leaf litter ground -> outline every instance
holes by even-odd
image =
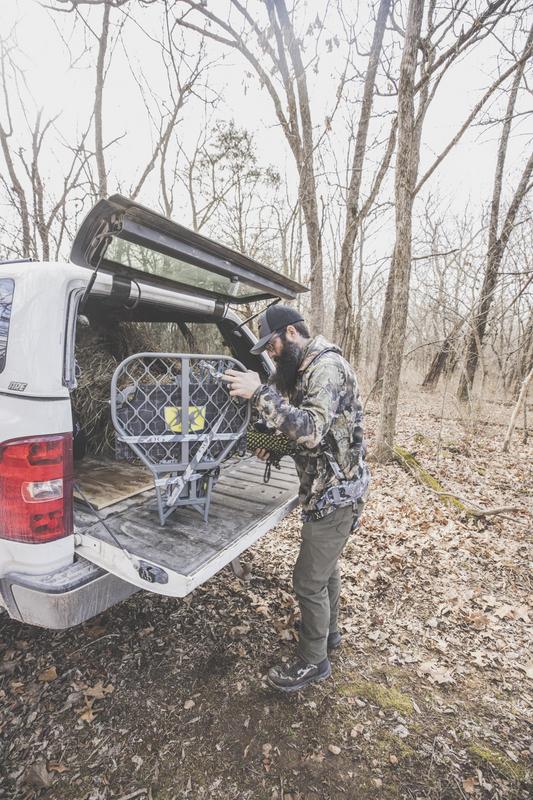
[[[245,556],[253,568],[249,581],[241,582],[227,569],[182,602],[142,592],[77,629],[53,633],[0,618],[1,800],[170,800],[174,798],[243,798],[273,800],[428,798],[529,798],[532,785],[533,660],[531,629],[531,446],[520,441],[521,431],[516,431],[511,454],[500,451],[509,408],[490,403],[467,416],[455,403],[420,393],[405,395],[397,438],[449,491],[484,508],[511,506],[518,512],[476,519],[451,508],[398,464],[373,468],[373,483],[361,530],[348,543],[343,562],[342,647],[333,657],[333,679],[293,697],[280,696],[268,688],[264,678],[270,664],[291,655],[296,639],[297,608],[291,590],[291,572],[298,548],[299,520],[296,511]],[[366,418],[371,443],[378,407],[370,403]]]

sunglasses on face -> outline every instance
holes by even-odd
[[[275,349],[274,345],[277,340],[281,338],[285,330],[285,327],[282,331],[274,335],[273,337],[268,343],[265,348],[266,353],[270,355],[274,353]]]
[[[265,348],[266,353],[270,355],[274,353],[275,349],[274,345],[277,339],[281,337],[278,335],[271,339]]]

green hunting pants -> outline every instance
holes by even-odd
[[[293,572],[293,588],[299,602],[301,617],[299,636],[299,656],[309,663],[317,664],[327,657],[327,641],[328,633],[337,631],[337,617],[341,583],[338,560],[349,537],[355,514],[351,506],[336,509],[322,519],[303,523],[300,551]]]

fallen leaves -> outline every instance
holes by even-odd
[[[51,772],[55,772],[61,774],[69,771],[69,767],[62,763],[49,763],[48,766],[48,771]]]
[[[47,769],[45,759],[39,759],[39,760],[30,765],[24,772],[23,777],[23,782],[27,785],[37,789],[47,789],[51,784],[52,778]]]
[[[84,706],[78,713],[80,720],[89,724],[93,722],[96,715],[103,709],[99,708],[95,709],[94,704],[96,700],[101,700],[114,691],[114,686],[110,683],[104,686],[103,681],[99,680],[93,687],[84,685],[81,688],[84,699]]]
[[[92,707],[95,699],[90,699],[86,700],[85,704],[81,712],[78,712],[81,720],[88,723],[92,723],[95,718],[95,714]]]
[[[57,672],[55,666],[51,666],[38,674],[38,680],[47,683],[53,681],[57,679]]]
[[[288,656],[297,637],[294,626],[298,613],[290,582],[301,533],[297,511],[254,547],[254,577],[246,586],[221,574],[177,604],[148,593],[129,599],[121,608],[89,628],[47,636],[25,629],[25,641],[17,640],[14,623],[3,623],[4,642],[0,642],[0,702],[8,724],[4,727],[12,785],[22,780],[23,765],[36,761],[25,773],[35,794],[56,781],[58,798],[67,782],[82,797],[81,781],[108,775],[126,797],[141,786],[158,756],[173,766],[171,791],[216,800],[259,793],[298,800],[329,780],[333,797],[349,796],[363,779],[370,794],[392,796],[399,785],[433,789],[435,796],[455,791],[463,797],[508,796],[502,775],[485,760],[471,758],[467,745],[479,737],[502,751],[513,767],[524,765],[531,756],[526,726],[528,689],[533,673],[527,626],[532,615],[527,596],[529,545],[513,525],[494,518],[485,529],[442,509],[396,466],[376,466],[363,527],[347,544],[340,618],[344,641],[340,659],[335,656],[334,679],[295,698],[274,698],[260,686],[271,659]],[[338,697],[347,669],[383,686],[407,693],[416,716],[383,705],[368,695]],[[488,469],[498,453],[473,446],[473,459],[440,458],[447,487],[464,481],[464,493],[480,498],[484,493],[467,485],[474,461],[487,466],[487,491],[498,491],[498,474]],[[96,783],[89,800],[107,800],[111,787]],[[428,467],[434,470],[437,442],[434,437],[431,452],[426,452]],[[220,788],[210,789],[214,771],[219,770]],[[28,784],[12,796],[28,796]],[[509,477],[510,493],[518,474]],[[120,703],[113,701],[120,687]]]
[[[463,790],[467,794],[474,794],[476,787],[476,777],[468,777],[462,781]]]
[[[518,665],[518,668],[523,671],[528,678],[532,680],[533,680],[533,662],[523,665]]]
[[[427,661],[422,663],[418,666],[417,673],[420,677],[428,677],[431,682],[441,685],[446,684],[451,684],[455,682],[451,671],[443,667],[432,661]]]
[[[95,699],[103,699],[107,695],[114,691],[114,687],[111,683],[104,687],[102,679],[92,687],[87,687],[82,690],[87,697],[91,697]]]

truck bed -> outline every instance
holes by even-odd
[[[224,468],[212,496],[208,522],[204,522],[199,513],[193,509],[179,508],[168,519],[164,527],[160,527],[154,490],[148,491],[98,512],[123,548],[138,559],[142,559],[177,574],[180,591],[166,590],[162,593],[182,596],[230,562],[287,514],[297,503],[298,480],[292,459],[284,458],[279,470],[274,468],[268,485],[263,482],[264,464],[254,457],[239,458]],[[83,546],[81,555],[113,571],[111,563],[107,565],[103,560],[112,548],[117,557],[122,554],[114,539],[86,506],[76,503],[75,512],[75,532],[83,535],[86,544],[91,541],[85,537],[99,540],[111,548],[92,548],[96,551],[91,559],[91,548]],[[160,592],[156,586],[145,587]],[[126,577],[115,569],[115,574]]]

